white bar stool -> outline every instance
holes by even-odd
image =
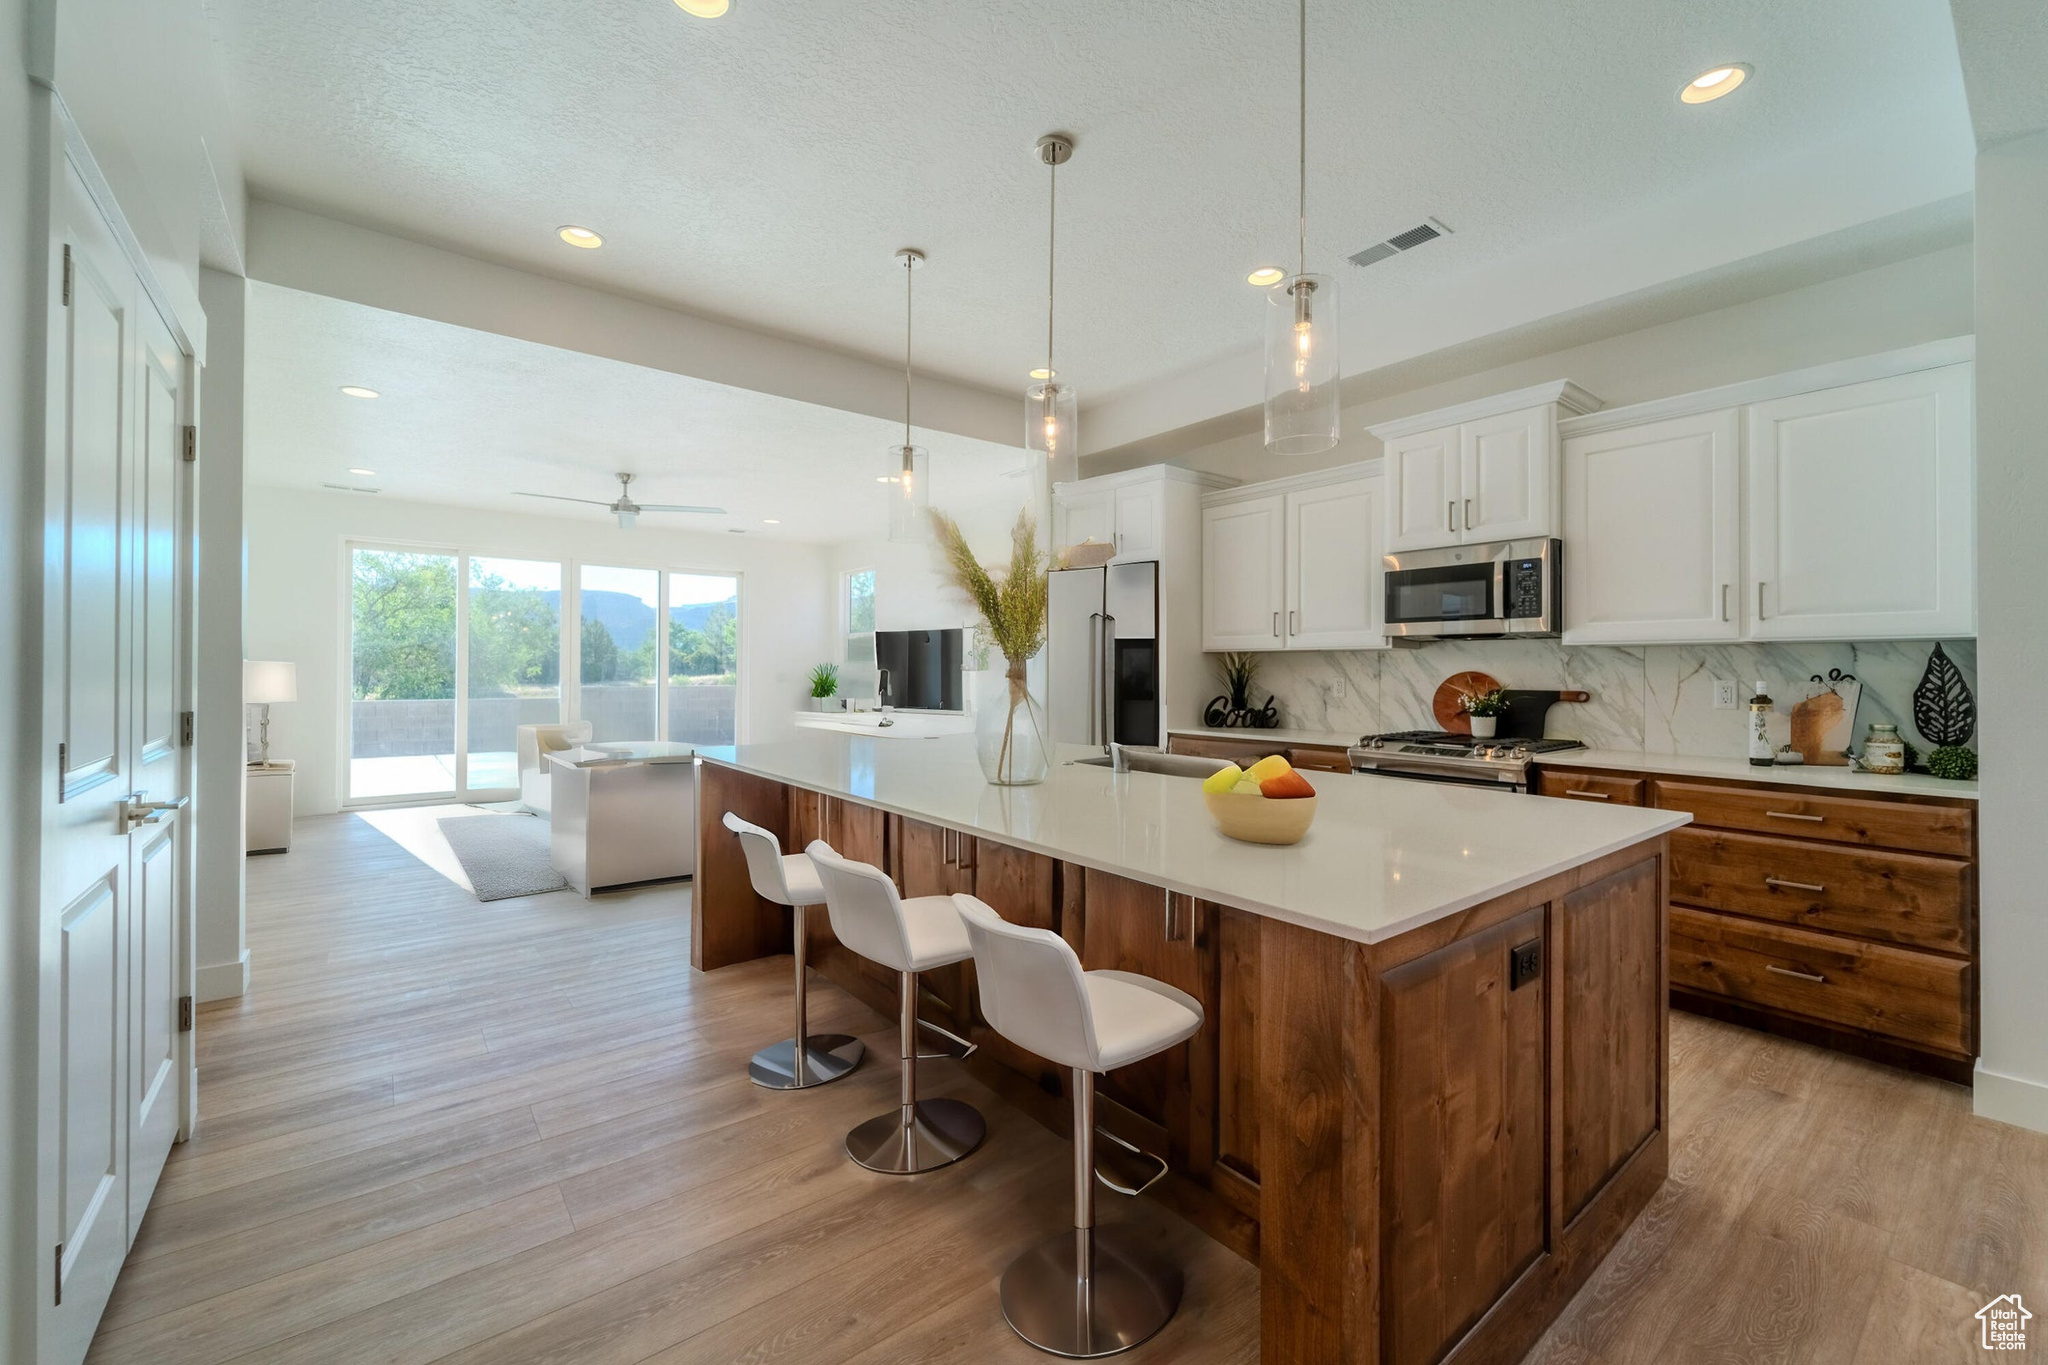
[[[823,886],[825,902],[835,934],[846,948],[899,973],[901,1082],[899,1110],[863,1122],[847,1133],[845,1144],[850,1159],[872,1171],[909,1175],[945,1166],[971,1153],[986,1136],[984,1117],[970,1105],[947,1097],[920,1101],[916,1094],[918,973],[965,960],[972,955],[967,932],[950,896],[901,899],[892,880],[879,868],[843,858],[820,840],[806,849]]]
[[[790,1090],[822,1085],[840,1079],[857,1067],[864,1054],[864,1043],[848,1034],[810,1035],[807,1028],[807,908],[824,902],[824,893],[810,860],[805,855],[783,855],[776,835],[729,812],[723,818],[724,826],[736,833],[747,862],[752,889],[763,898],[793,909],[795,978],[795,1031],[792,1038],[762,1048],[749,1062],[749,1076],[755,1084],[771,1089]]]
[[[1143,975],[1111,970],[1083,971],[1074,949],[1055,932],[1010,924],[979,899],[964,894],[954,897],[973,947],[982,1013],[995,1030],[1015,1044],[1072,1069],[1074,1149],[1074,1227],[1021,1254],[1004,1272],[999,1293],[1005,1318],[1020,1338],[1046,1352],[1070,1358],[1096,1358],[1128,1350],[1153,1336],[1174,1315],[1184,1281],[1179,1268],[1162,1263],[1119,1225],[1094,1226],[1094,1082],[1096,1074],[1139,1061],[1185,1040],[1201,1029],[1204,1015],[1199,1002],[1182,991]]]

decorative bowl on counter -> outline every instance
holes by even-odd
[[[1203,782],[1203,799],[1223,835],[1240,841],[1272,845],[1293,845],[1303,838],[1313,821],[1317,804],[1315,789],[1280,756],[1263,758],[1247,771],[1228,764]]]

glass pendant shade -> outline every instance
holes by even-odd
[[[1334,278],[1318,275],[1298,275],[1268,290],[1265,365],[1264,445],[1275,455],[1307,455],[1329,450],[1338,443],[1341,369],[1338,295]]]
[[[890,504],[888,539],[893,542],[925,542],[931,538],[930,519],[929,457],[926,448],[911,445],[890,447],[884,474],[879,477],[888,489]]]
[[[1077,394],[1073,384],[1048,379],[1028,386],[1025,399],[1026,471],[1049,499],[1052,484],[1079,479]]]

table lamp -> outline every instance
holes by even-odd
[[[296,700],[296,668],[293,662],[244,660],[244,703],[261,705],[263,709],[260,724],[260,765],[266,767],[270,765],[268,733],[270,722],[270,704],[278,702],[292,702]]]

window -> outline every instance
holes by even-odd
[[[655,570],[583,565],[579,581],[580,641],[579,718],[592,724],[594,741],[631,741],[658,738],[656,669],[661,575]]]
[[[669,660],[668,674],[667,737],[674,742],[725,745],[736,743],[737,677],[739,646],[739,579],[734,576],[675,572],[668,575]]]
[[[843,594],[842,617],[844,624],[844,658],[847,663],[873,665],[875,661],[874,633],[876,628],[875,601],[875,572],[871,569],[849,571],[842,576]]]
[[[468,707],[466,732],[467,788],[473,791],[517,789],[516,730],[521,725],[558,723],[561,718],[560,660],[562,567],[559,563],[495,558],[473,558],[469,560],[466,646]]]

